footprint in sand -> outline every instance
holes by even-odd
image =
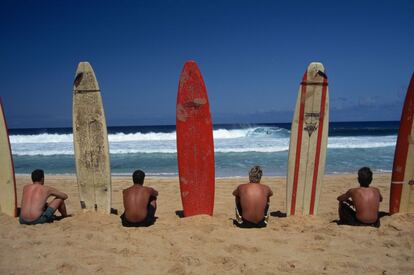
[[[136,254],[135,252],[127,248],[124,248],[122,249],[117,253],[125,257]]]
[[[72,265],[68,263],[63,263],[59,265],[58,264],[57,269],[58,273],[70,273],[72,274],[76,272],[76,266]]]
[[[385,247],[390,248],[396,247],[399,245],[394,241],[390,240],[388,241],[384,241],[383,244]]]
[[[210,225],[208,224],[204,226],[205,227],[200,228],[200,231],[204,233],[208,233],[208,234],[213,232],[215,230],[215,226],[214,225]]]
[[[232,270],[238,266],[237,262],[234,258],[225,256],[223,257],[215,257],[212,262],[223,267],[225,271],[229,271]]]
[[[199,266],[201,265],[200,260],[200,259],[195,257],[189,256],[183,256],[181,257],[180,258],[180,262],[184,263],[189,266]]]
[[[321,235],[315,235],[314,240],[320,241],[321,240],[325,240],[325,238]]]
[[[189,236],[190,240],[194,241],[203,242],[203,244],[206,240],[206,239],[203,235],[199,234],[194,234]]]
[[[285,239],[278,239],[272,238],[274,239],[267,240],[273,243],[278,245],[287,244],[289,243],[289,241]]]
[[[183,265],[179,263],[175,263],[172,267],[168,269],[167,273],[170,274],[176,274],[178,275],[182,274],[186,274],[185,269]]]
[[[249,247],[242,245],[237,244],[234,244],[227,246],[224,250],[227,252],[231,253],[236,252],[244,252],[255,253],[260,251],[260,249],[256,247]]]
[[[276,268],[277,268],[278,271],[286,273],[291,273],[295,272],[296,265],[295,262],[291,261],[287,261],[289,262],[283,263],[278,264]]]

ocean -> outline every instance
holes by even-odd
[[[214,133],[216,177],[245,176],[252,165],[261,165],[265,176],[287,175],[287,162],[290,132],[290,123],[274,123],[272,124],[227,124],[214,126]],[[328,148],[326,166],[326,174],[347,173],[355,173],[361,166],[369,166],[374,172],[391,172],[399,122],[393,121],[381,121],[377,122],[331,122],[329,128]],[[108,127],[111,159],[111,170],[113,175],[131,175],[135,169],[141,169],[151,176],[178,176],[175,125],[169,126],[140,126]],[[34,129],[10,129],[9,133],[16,174],[30,174],[32,170],[39,168],[44,169],[46,174],[75,174],[74,154],[72,128],[38,128]]]

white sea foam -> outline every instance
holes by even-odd
[[[328,139],[328,148],[337,149],[365,148],[371,148],[390,147],[395,146],[396,142],[396,136],[359,136],[357,137],[332,137]]]
[[[234,153],[255,152],[270,153],[287,151],[289,147],[289,131],[285,129],[274,127],[251,127],[253,128],[231,130],[223,129],[214,130],[214,136],[215,152],[222,153]],[[149,153],[171,154],[176,152],[176,132],[164,133],[135,133],[129,134],[121,133],[109,134],[110,150],[111,154],[126,154]],[[25,155],[29,156],[42,155],[46,156],[57,155],[74,155],[72,134],[40,134],[38,135],[11,135],[10,138],[14,155]],[[396,140],[395,134],[388,136],[364,136],[342,137],[330,137],[328,140],[328,149],[336,149],[371,148],[391,147],[395,146]]]
[[[236,129],[231,130],[225,129],[218,129],[213,131],[213,135],[215,139],[229,139],[249,137],[288,137],[289,131],[285,129],[274,127],[254,127],[256,128]],[[108,140],[111,142],[145,141],[161,141],[176,140],[176,131],[168,133],[158,132],[140,133],[142,132],[124,134],[123,132],[108,135]],[[10,138],[11,143],[15,144],[22,143],[52,143],[73,142],[73,135],[71,134],[42,133],[37,135],[11,135]]]
[[[11,144],[16,144],[37,143],[56,143],[73,142],[73,135],[71,134],[52,134],[42,133],[44,134],[32,135],[12,135],[10,136],[10,140]]]

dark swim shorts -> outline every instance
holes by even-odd
[[[39,218],[33,221],[25,221],[21,216],[20,214],[19,219],[20,224],[33,225],[38,224],[49,223],[53,222],[55,209],[51,207],[47,207],[46,209]]]
[[[348,205],[347,203],[343,202],[341,202],[340,207],[340,212],[341,214],[340,221],[337,223],[341,225],[363,226],[370,226],[378,228],[380,227],[380,219],[378,218],[376,222],[367,224],[362,222],[357,219],[355,210]]]
[[[155,223],[155,214],[156,210],[154,206],[149,203],[147,209],[147,215],[145,219],[143,221],[139,222],[132,222],[128,221],[126,217],[124,212],[120,217],[122,222],[122,224],[125,227],[147,227]]]
[[[262,220],[257,223],[252,222],[247,220],[242,217],[242,209],[240,203],[236,203],[236,210],[235,208],[236,214],[236,219],[232,223],[240,228],[262,228],[267,226],[268,214],[269,204],[266,205],[264,212],[264,216],[263,220]]]

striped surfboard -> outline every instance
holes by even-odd
[[[413,73],[407,92],[402,112],[396,147],[395,152],[390,193],[390,209],[389,207],[390,214],[401,212],[414,212],[414,75]]]
[[[297,214],[306,215],[312,215],[317,214],[319,198],[324,175],[329,123],[329,105],[328,82],[324,67],[321,63],[314,62],[309,65],[303,77],[299,90],[293,119],[291,129],[288,162],[286,210],[288,216]]]

